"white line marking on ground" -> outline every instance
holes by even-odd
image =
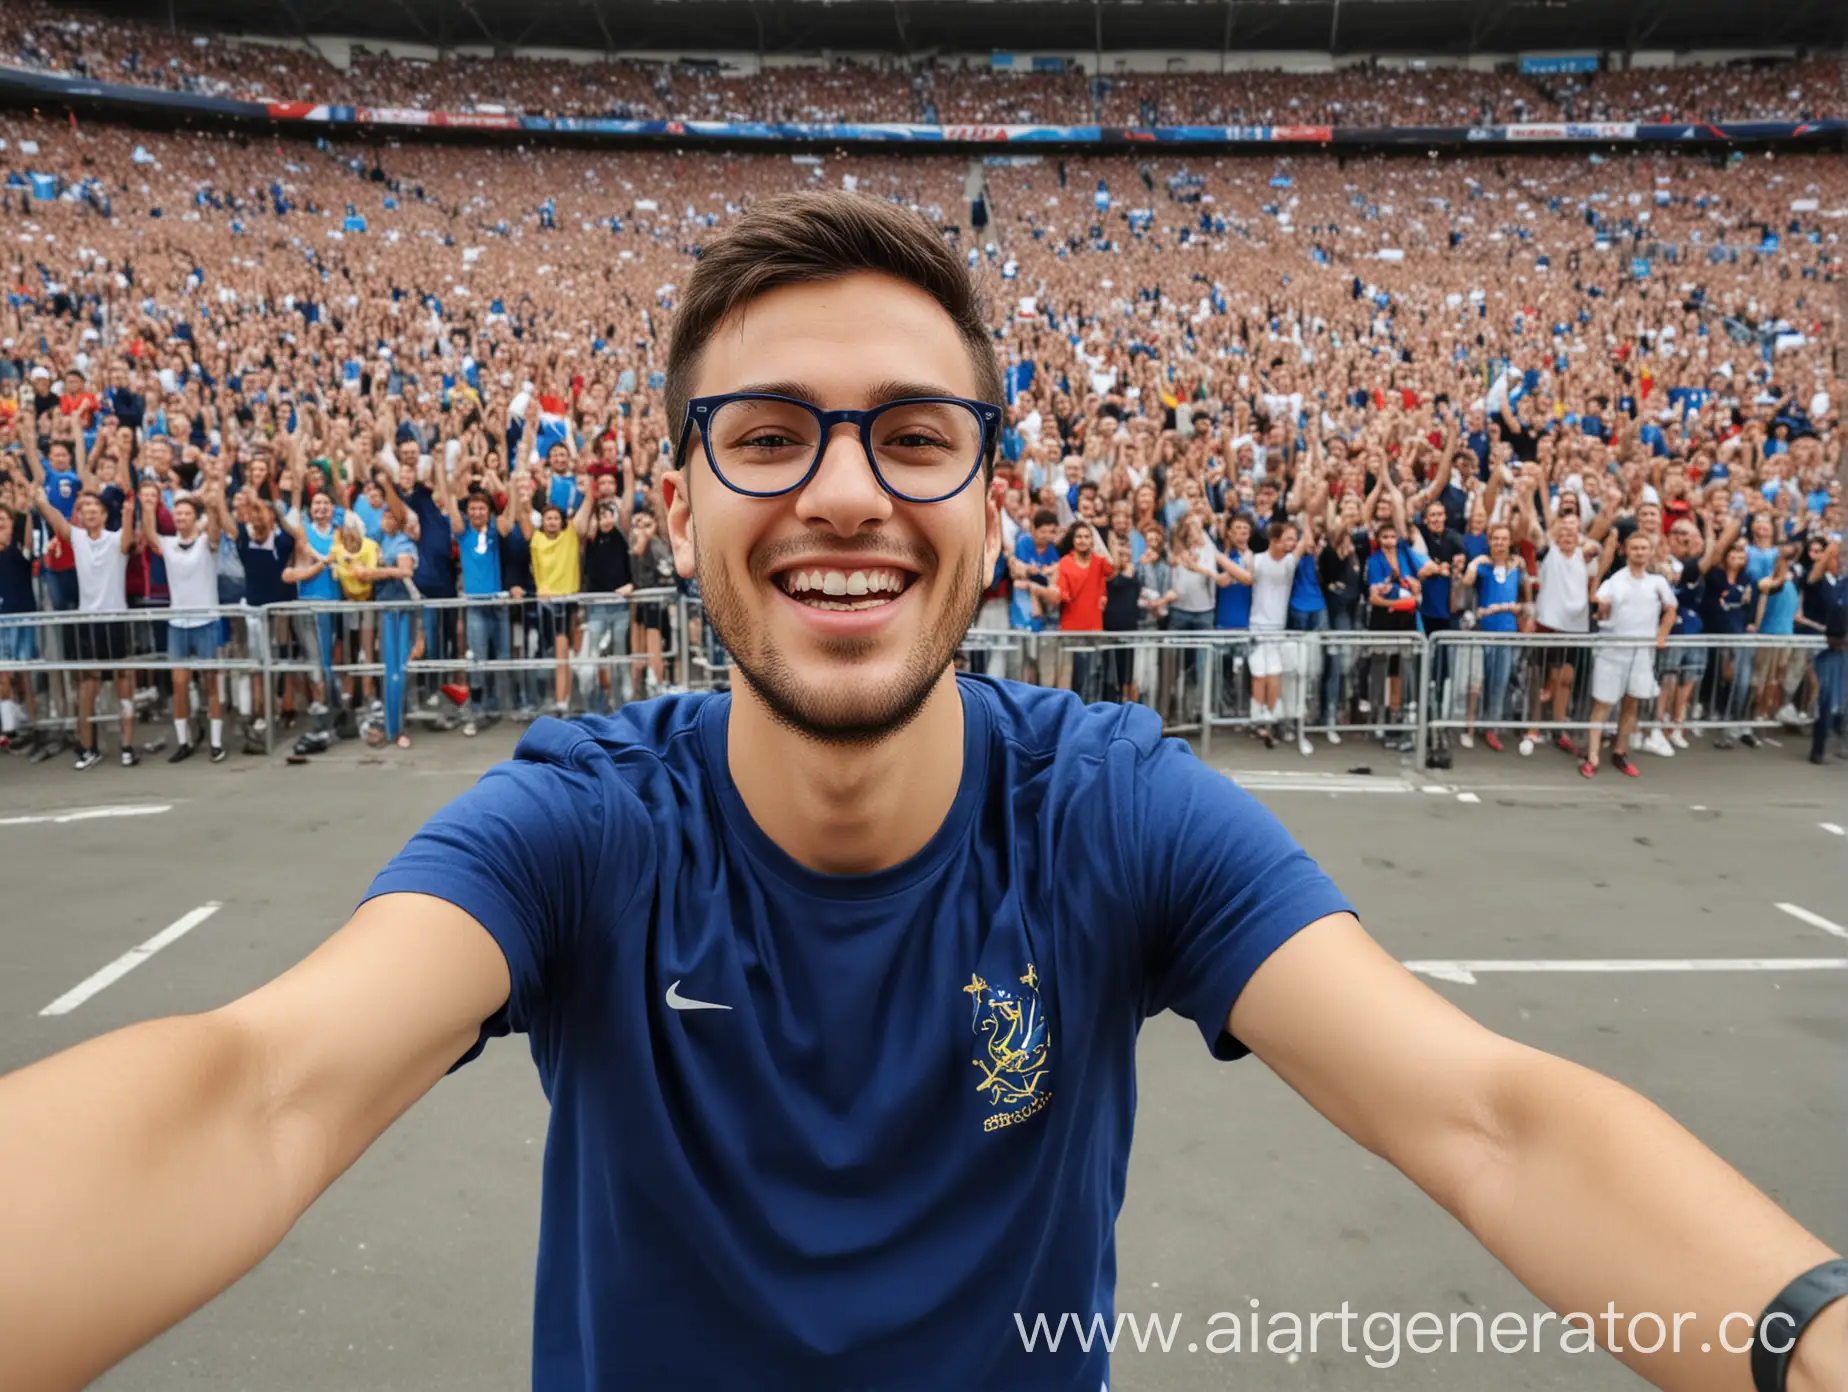
[[[1377,776],[1321,773],[1309,771],[1226,771],[1226,775],[1246,790],[1327,793],[1345,792],[1403,794],[1412,791],[1412,786],[1397,777],[1390,775]]]
[[[1423,785],[1422,790],[1425,794],[1442,795],[1452,791],[1443,785]]]
[[[1842,826],[1833,823],[1825,822],[1818,823],[1820,828],[1834,835],[1841,836],[1845,834]]]
[[[1797,919],[1838,937],[1848,940],[1848,929],[1801,906],[1785,902],[1779,902],[1774,906],[1781,911]]]
[[[222,905],[217,902],[211,902],[192,910],[147,941],[125,953],[61,996],[39,1012],[42,1017],[67,1014],[133,970],[157,952],[177,941],[213,915]]]
[[[1476,984],[1477,973],[1707,973],[1848,970],[1848,958],[1747,959],[1483,960],[1441,960],[1407,961],[1402,964],[1413,973],[1460,984]]]
[[[1700,811],[1708,810],[1706,806],[1701,804],[1694,804],[1696,805],[1691,805],[1689,810]]]
[[[73,809],[65,812],[22,815],[0,818],[0,826],[49,823],[60,824],[105,818],[145,816],[169,812],[172,804],[141,804],[104,806]]]
[[[1457,794],[1457,799],[1460,803],[1473,804],[1480,804],[1480,797],[1475,793],[1466,791]]]

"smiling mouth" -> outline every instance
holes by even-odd
[[[816,609],[838,611],[868,610],[886,606],[898,599],[918,577],[911,572],[893,567],[842,568],[807,565],[778,572],[772,582],[798,602]]]

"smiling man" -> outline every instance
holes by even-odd
[[[737,666],[733,692],[646,701],[607,719],[536,723],[514,756],[427,824],[378,878],[350,924],[285,976],[212,1014],[136,1025],[0,1080],[0,1355],[9,1389],[76,1387],[240,1278],[402,1111],[494,1034],[527,1032],[550,1102],[534,1335],[535,1388],[1098,1388],[1108,1384],[1104,1348],[1027,1351],[1015,1317],[1114,1309],[1114,1232],[1130,1151],[1138,1027],[1164,1008],[1189,1017],[1217,1058],[1254,1053],[1357,1141],[1396,1164],[1558,1310],[1698,1311],[1677,1352],[1624,1356],[1663,1387],[1744,1391],[1746,1359],[1698,1352],[1728,1312],[1758,1309],[1829,1251],[1653,1106],[1616,1084],[1488,1033],[1413,978],[1365,935],[1344,898],[1272,817],[1135,707],[1083,708],[1073,696],[955,675],[951,662],[1002,544],[992,490],[1001,386],[989,331],[965,274],[930,224],[883,202],[832,194],[765,201],[704,249],[681,306],[667,370],[677,466],[664,483],[672,548]],[[1835,1304],[1797,1345],[1789,1388],[1840,1388],[1844,1306]],[[1223,1184],[1234,1161],[1207,1157],[1199,1181]]]

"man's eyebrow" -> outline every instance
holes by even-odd
[[[887,379],[876,383],[860,394],[867,408],[902,399],[917,397],[958,397],[956,393],[938,384],[897,379]],[[773,382],[748,384],[735,389],[740,393],[761,393],[788,397],[818,406],[822,405],[819,394],[806,384],[799,381],[782,380]]]

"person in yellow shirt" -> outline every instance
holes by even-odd
[[[373,598],[373,573],[380,563],[379,544],[367,536],[359,516],[350,511],[330,544],[329,563],[340,586],[342,598],[350,602],[367,602]],[[368,666],[372,661],[375,626],[372,611],[340,615],[343,640],[350,640],[355,662]],[[362,679],[363,699],[369,702],[375,695],[375,681],[370,675]],[[348,702],[352,707],[354,679],[350,675],[346,681]]]
[[[550,649],[556,657],[555,704],[560,716],[569,710],[570,676],[568,664],[576,606],[569,598],[578,594],[581,584],[581,546],[594,503],[594,490],[584,489],[578,519],[569,523],[562,507],[548,501],[540,512],[537,532],[530,502],[531,480],[523,476],[516,484],[521,496],[517,507],[519,525],[529,541],[531,563],[537,595],[541,650]]]

